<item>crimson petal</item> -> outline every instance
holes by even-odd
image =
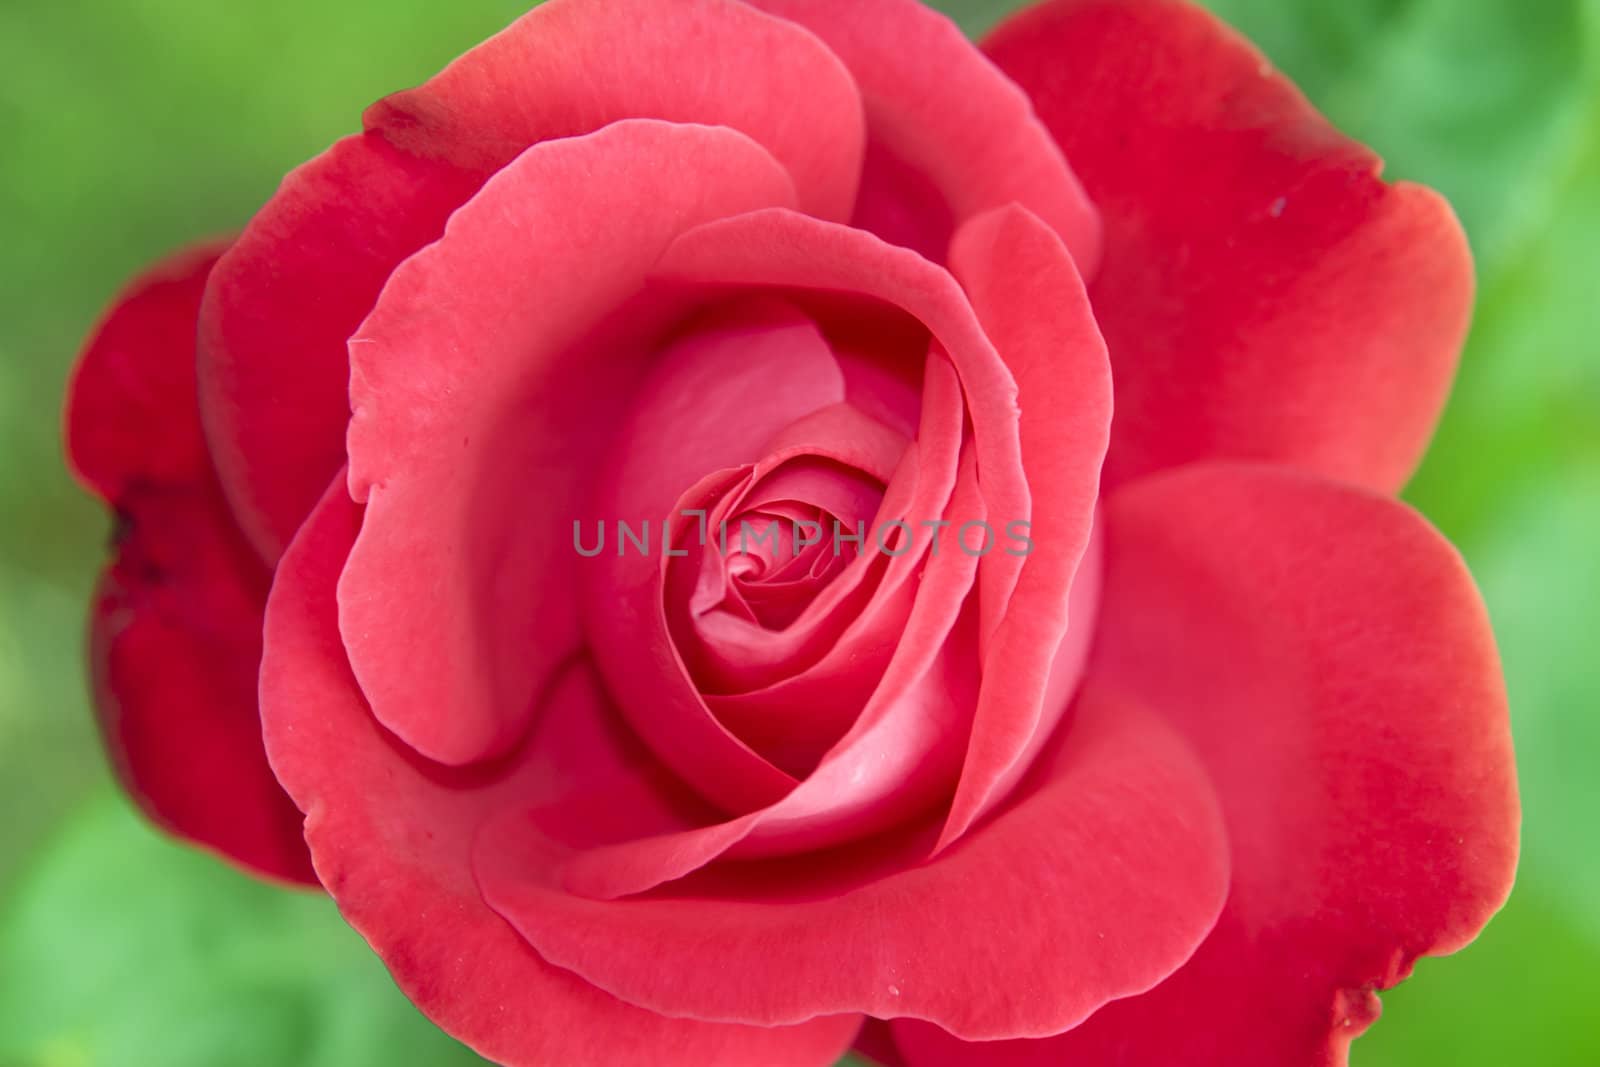
[[[1518,810],[1504,690],[1488,620],[1464,564],[1445,540],[1401,504],[1279,468],[1215,464],[1133,483],[1109,500],[1108,563],[1100,631],[1085,684],[1125,695],[1160,711],[1198,751],[1223,801],[1233,858],[1233,885],[1218,927],[1190,963],[1148,994],[1110,1005],[1078,1029],[1051,1041],[968,1046],[925,1027],[897,1024],[897,1040],[913,1067],[1087,1063],[1112,1067],[1258,1067],[1343,1063],[1349,1042],[1378,1015],[1376,992],[1405,978],[1418,955],[1450,953],[1467,943],[1507,897],[1516,861]]]
[[[1446,201],[1425,187],[1380,182],[1377,156],[1336,132],[1248,42],[1188,0],[1052,0],[1005,22],[985,43],[986,51],[1026,90],[1099,208],[1105,223],[1105,260],[1089,291],[1108,344],[1115,378],[1117,412],[1107,470],[1108,485],[1198,459],[1248,459],[1290,463],[1352,483],[1392,492],[1408,478],[1428,442],[1446,397],[1470,316],[1473,290],[1470,251]]]
[[[262,612],[270,574],[242,539],[219,489],[201,430],[194,381],[195,320],[204,284],[225,243],[180,252],[130,284],[93,335],[73,376],[66,418],[67,452],[78,477],[118,513],[116,557],[101,581],[92,612],[90,649],[101,730],[120,778],[146,813],[160,825],[266,876],[315,885],[295,810],[272,775],[262,748],[256,697]]]

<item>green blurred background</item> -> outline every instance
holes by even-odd
[[[345,1067],[479,1063],[416,1016],[326,900],[262,887],[147,830],[112,790],[92,728],[82,678],[81,619],[108,530],[105,517],[66,478],[58,446],[58,404],[70,359],[103,304],[130,274],[176,244],[240,226],[289,168],[355,127],[363,104],[421,79],[522,11],[524,0],[281,0],[265,5],[204,0],[0,0],[0,631],[0,1067]],[[1478,253],[1482,303],[1447,422],[1409,497],[1462,547],[1482,584],[1500,634],[1511,692],[1526,811],[1524,865],[1513,901],[1473,948],[1447,961],[1424,961],[1415,979],[1385,997],[1385,1019],[1355,1046],[1355,1067],[1600,1064],[1600,833],[1600,721],[1593,645],[1600,628],[1600,215],[1600,0],[1212,0],[1346,129],[1380,149],[1393,175],[1432,183],[1456,203]],[[1014,5],[1005,0],[951,0],[942,5],[976,33]]]

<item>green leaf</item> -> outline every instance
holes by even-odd
[[[18,885],[0,924],[0,1063],[10,1067],[343,1067],[456,1067],[484,1062],[427,1022],[391,984],[377,959],[323,896],[256,883],[206,856],[160,838],[118,799],[103,796],[69,825]]]
[[[951,16],[969,36],[978,39],[1004,17],[1026,5],[1015,0],[937,0],[929,5]]]

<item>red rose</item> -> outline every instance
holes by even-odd
[[[1459,557],[1393,494],[1416,464],[1443,402],[1472,302],[1469,254],[1450,209],[1428,189],[1381,183],[1373,154],[1340,136],[1245,42],[1181,0],[1055,0],[1016,17],[976,50],[945,20],[909,0],[552,0],[419,87],[370,108],[365,129],[296,171],[236,240],[180,255],[134,285],[94,336],[73,383],[68,426],[73,463],[122,520],[93,621],[101,721],[123,779],[155,820],[266,875],[323,884],[423,1012],[486,1055],[512,1064],[829,1064],[854,1043],[910,1064],[1253,1065],[1336,1063],[1416,957],[1464,945],[1505,898],[1515,860],[1517,805],[1501,680],[1485,613]]]

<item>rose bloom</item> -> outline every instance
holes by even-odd
[[[153,820],[263,876],[324,887],[423,1013],[487,1057],[514,1065],[829,1065],[853,1046],[884,1063],[1276,1067],[1338,1063],[1418,957],[1461,948],[1506,898],[1515,862],[1518,810],[1502,681],[1484,608],[1457,553],[1394,495],[1416,465],[1444,402],[1472,305],[1470,254],[1450,208],[1427,188],[1382,182],[1374,154],[1336,133],[1249,44],[1184,0],[1052,0],[1015,16],[979,47],[914,0],[550,0],[425,83],[370,107],[363,129],[297,170],[235,238],[181,252],[132,284],[93,335],[70,390],[67,433],[75,470],[118,514],[115,554],[92,611],[99,718],[122,781]],[[885,542],[795,537],[796,522],[851,531],[904,522]],[[723,551],[721,523],[771,536]],[[647,550],[617,537],[621,520],[654,533]]]

